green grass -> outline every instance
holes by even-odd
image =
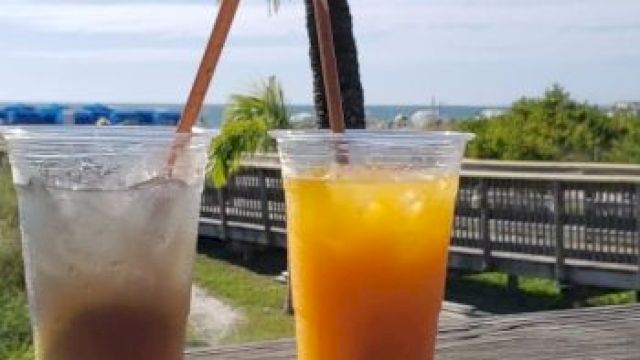
[[[191,324],[187,324],[187,329],[185,339],[185,347],[188,348],[206,347],[209,346],[208,342],[202,338],[200,334],[197,331]]]
[[[213,256],[201,254],[197,259],[195,277],[196,282],[212,294],[244,312],[245,320],[222,342],[231,343],[238,343],[294,336],[293,317],[283,314],[282,309],[287,287],[274,281],[272,275],[262,275],[264,268],[254,272],[247,267],[234,264],[235,260],[227,254],[218,254]],[[482,311],[499,314],[506,314],[533,311],[554,310],[570,308],[576,305],[562,294],[561,290],[554,281],[540,278],[520,277],[518,291],[514,293],[507,288],[508,276],[503,273],[493,273],[469,274],[450,278],[447,284],[447,300],[473,305]],[[579,306],[617,305],[636,302],[634,292],[628,291],[584,288],[580,294],[582,301]],[[255,263],[262,264],[262,259]]]
[[[22,259],[18,231],[18,221],[16,199],[12,183],[11,175],[5,158],[0,158],[0,359],[13,360],[24,360],[33,359],[32,338],[24,287]]]
[[[197,259],[195,269],[195,281],[208,292],[238,309],[243,313],[244,318],[222,342],[227,343],[239,343],[288,337],[294,336],[293,317],[282,312],[287,290],[286,286],[273,280],[273,276],[261,275],[246,268],[231,263],[225,260],[215,258],[200,254]]]
[[[3,290],[0,294],[0,359],[14,360],[33,359],[33,352],[31,336],[31,330],[24,292],[9,291]]]
[[[481,310],[498,314],[531,311],[553,310],[570,308],[576,305],[585,306],[617,305],[631,303],[637,301],[633,291],[628,291],[586,288],[582,288],[578,294],[580,299],[579,304],[575,304],[572,300],[562,294],[561,290],[555,281],[540,278],[520,277],[517,293],[511,293],[507,287],[508,276],[504,273],[490,272],[491,273],[471,274],[455,277],[450,277],[447,286],[447,296],[448,300],[474,305]]]

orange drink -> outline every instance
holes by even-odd
[[[365,172],[352,177],[348,175],[334,180],[310,179],[288,179],[285,184],[288,199],[291,270],[300,360],[345,359],[430,359],[443,292],[449,239],[457,181],[454,177],[441,176],[423,180],[394,180],[391,174]]]
[[[357,132],[355,135],[301,135],[304,140],[296,141],[295,133],[276,133],[279,142],[284,175],[287,206],[290,266],[299,360],[433,360],[439,311],[443,297],[449,241],[458,184],[459,163],[468,135],[464,134],[440,135]]]

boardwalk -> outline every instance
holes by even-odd
[[[637,360],[640,350],[640,304],[631,306],[611,307],[536,313],[524,315],[488,317],[466,323],[446,324],[441,325],[438,339],[437,360],[561,360],[596,359],[619,360]],[[293,340],[282,340],[273,342],[212,349],[193,350],[187,354],[187,360],[268,360],[295,360],[295,344]]]
[[[625,289],[640,289],[640,166],[615,166],[562,164],[554,167],[548,164],[524,165],[520,163],[480,162],[467,162],[462,175],[452,240],[450,263],[451,268],[476,271],[499,270],[512,274],[545,277],[568,283]],[[286,226],[284,196],[278,162],[247,162],[240,173],[235,176],[224,190],[207,188],[203,196],[202,214],[200,235],[257,246],[286,247]]]

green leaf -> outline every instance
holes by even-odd
[[[219,135],[212,143],[209,153],[209,163],[208,174],[214,185],[220,187],[225,185],[229,177],[237,170],[244,155],[261,151],[270,151],[275,149],[275,143],[268,135],[268,130],[289,128],[289,116],[285,102],[283,90],[275,77],[271,77],[266,81],[260,82],[253,91],[247,94],[236,94],[231,96],[231,100],[225,109],[223,126]]]

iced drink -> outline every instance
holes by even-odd
[[[196,134],[180,155],[170,172],[167,165],[175,135],[172,128],[148,129],[72,129],[32,128],[6,131],[19,203],[28,296],[38,360],[123,360],[144,359],[173,360],[182,358],[186,321],[189,310],[191,279],[205,161],[205,152],[212,133]]]
[[[433,358],[438,317],[443,297],[448,248],[458,182],[460,159],[468,134],[398,134],[357,132],[351,135],[334,136],[320,133],[278,133],[284,172],[287,204],[290,266],[299,360],[362,360],[381,359],[425,360]]]

